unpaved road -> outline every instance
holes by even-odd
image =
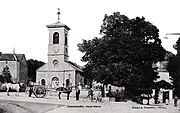
[[[43,103],[27,102],[18,101],[4,100],[0,100],[0,113],[44,113],[52,110],[59,107],[64,106],[60,104],[51,104]]]

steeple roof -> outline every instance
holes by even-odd
[[[70,28],[66,25],[58,21],[58,22],[48,25],[45,25],[49,28],[59,28],[64,27],[68,30],[70,30]]]

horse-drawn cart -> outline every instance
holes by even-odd
[[[46,86],[40,85],[34,85],[33,87],[33,91],[34,95],[38,98],[42,98],[46,96],[47,92],[46,88],[44,87]]]
[[[51,90],[47,88],[46,90],[46,87],[43,85],[30,85],[26,91],[30,92],[29,93],[29,96],[30,98],[33,93],[37,98],[42,98],[46,96],[47,94],[47,92],[51,92]],[[66,93],[67,94],[67,98],[69,99],[69,95],[72,91],[72,88],[70,87],[59,87],[53,90],[55,90],[55,91],[59,93],[58,95],[60,100],[61,96],[60,98],[61,93]]]
[[[31,97],[32,93],[38,98],[42,98],[46,96],[47,92],[47,91],[44,85],[30,85],[27,89],[26,91],[30,92],[29,93],[29,97]]]

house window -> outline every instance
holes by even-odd
[[[57,32],[56,31],[53,35],[53,44],[59,44],[59,33]]]
[[[45,80],[46,79],[42,79],[41,81],[41,85],[46,85]]]

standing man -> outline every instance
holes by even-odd
[[[111,88],[111,86],[109,86],[108,95],[108,97],[112,97]]]
[[[76,100],[79,100],[80,90],[77,86],[76,93]]]
[[[33,92],[33,82],[31,80],[29,83],[29,95],[28,95],[30,98]]]
[[[76,100],[79,100],[80,91],[82,88],[80,84],[79,84],[76,90]]]
[[[67,87],[67,100],[69,100],[70,93],[72,92],[72,87]]]
[[[103,85],[100,85],[101,92],[101,96],[104,97],[105,97],[104,90],[104,89]]]
[[[169,102],[169,101],[168,97],[169,99],[169,95],[167,94],[166,93],[166,97],[165,102],[167,106]]]
[[[33,92],[33,86],[30,85],[29,92],[29,96],[30,98]]]
[[[93,99],[93,94],[94,96],[93,91],[91,87],[90,90],[88,92],[88,97],[90,97],[92,103]]]
[[[174,98],[174,107],[178,107],[177,106],[178,97],[176,95]]]

